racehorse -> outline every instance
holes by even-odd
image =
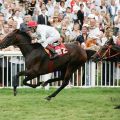
[[[16,29],[10,33],[4,38],[0,44],[0,49],[6,48],[7,47],[11,45],[19,47],[25,59],[26,70],[24,71],[19,72],[16,76],[16,78],[13,82],[14,94],[15,96],[17,93],[17,88],[18,84],[19,76],[25,76],[25,79],[23,80],[23,84],[34,88],[41,85],[44,86],[52,82],[63,80],[63,82],[62,84],[57,90],[47,97],[46,98],[47,100],[51,100],[51,98],[56,96],[63,88],[67,86],[72,75],[75,71],[85,63],[88,58],[94,54],[89,53],[89,55],[87,55],[87,52],[79,46],[75,44],[65,44],[66,49],[67,47],[68,53],[64,55],[53,60],[50,60],[48,53],[45,50],[41,44],[37,43],[31,43],[32,39],[30,35],[28,33],[20,31],[21,30]],[[34,78],[39,77],[37,76],[42,75],[53,72],[55,71],[60,71],[61,73],[61,75],[57,78],[47,80],[49,81],[43,82],[39,82],[35,85],[33,85],[26,82]]]
[[[115,44],[114,45],[113,39],[110,39],[107,43],[100,48],[91,58],[92,59],[95,61],[105,60],[108,61],[120,62],[120,46],[119,46]]]

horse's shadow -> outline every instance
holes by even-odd
[[[118,105],[113,108],[115,109],[120,109],[120,105]]]
[[[119,98],[115,98],[111,97],[111,102],[114,103],[114,109],[120,109]],[[116,102],[117,102],[117,103],[116,104]]]

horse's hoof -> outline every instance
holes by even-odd
[[[32,86],[32,88],[36,88],[38,86]]]
[[[50,101],[51,100],[51,96],[50,98],[49,96],[45,98],[46,100]]]
[[[14,90],[14,96],[18,95],[17,94],[16,90],[15,92]]]
[[[114,108],[115,109],[120,109],[120,105],[119,105]]]

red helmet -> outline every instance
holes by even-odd
[[[37,26],[37,22],[35,21],[29,21],[27,25],[29,26],[27,27],[36,27]]]

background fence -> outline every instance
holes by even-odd
[[[118,63],[112,62],[103,62],[95,63],[91,61],[87,61],[84,66],[79,69],[73,74],[67,87],[105,87],[120,87],[120,69]],[[21,52],[15,52],[7,51],[5,52],[1,51],[0,54],[0,87],[12,87],[12,80],[15,79],[15,74],[16,76],[17,72],[21,71],[25,69],[25,65],[23,56],[22,56]],[[58,71],[45,75],[41,75],[40,77],[36,78],[31,81],[32,84],[36,84],[38,80],[39,81],[44,81],[50,78],[58,77],[60,74],[60,72],[56,72]],[[51,83],[50,86],[54,86],[57,87],[61,85],[62,83],[62,81],[58,81],[60,82]],[[19,87],[25,87],[22,82],[22,81],[24,78],[24,76],[21,76],[19,82]]]

